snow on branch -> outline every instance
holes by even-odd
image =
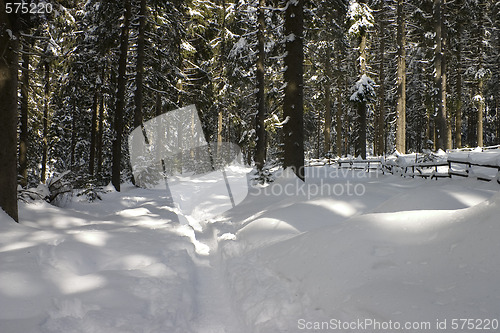
[[[364,73],[361,78],[357,81],[354,87],[354,91],[350,98],[350,101],[359,103],[372,101],[376,97],[375,90],[375,82]]]
[[[366,31],[374,26],[375,21],[372,13],[372,9],[366,4],[357,2],[356,0],[351,0],[349,4],[347,15],[347,19],[350,24],[350,27],[348,33],[354,36],[359,36],[362,32]]]

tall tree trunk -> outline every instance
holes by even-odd
[[[484,88],[484,81],[483,79],[479,79],[478,86],[477,107],[478,111],[477,118],[477,145],[480,147],[484,146],[483,138],[484,136],[483,127],[484,107],[485,105],[483,93]]]
[[[336,153],[338,156],[342,156],[343,152],[342,145],[343,129],[342,122],[342,112],[343,114],[342,105],[342,94],[341,87],[338,87],[338,90],[336,96],[337,109],[336,110],[336,120],[335,118],[336,124]]]
[[[342,144],[342,136],[343,132],[342,119],[342,112],[343,114],[342,105],[342,92],[344,88],[343,80],[341,75],[339,73],[337,80],[337,87],[336,102],[337,106],[336,113],[336,154],[341,157],[343,153]],[[340,53],[337,56],[337,67],[340,71],[341,66],[341,62],[342,62]]]
[[[331,50],[329,46],[326,51],[325,66],[326,81],[325,86],[325,108],[324,131],[324,154],[328,154],[331,149],[331,126],[332,122],[331,107],[332,102],[331,99],[331,84],[332,74],[330,60],[331,62]],[[331,42],[329,39],[329,44]]]
[[[90,150],[89,163],[89,176],[92,177],[94,176],[95,167],[96,151],[97,134],[98,128],[98,121],[99,93],[98,88],[96,84],[92,109],[91,126]]]
[[[496,89],[495,103],[496,125],[496,143],[500,145],[500,89]],[[494,7],[495,15],[495,24],[497,27],[500,26],[500,2],[497,2]],[[496,51],[497,55],[500,55],[500,34],[497,29],[496,40],[497,47]],[[500,56],[496,56],[496,69],[497,77],[500,77]]]
[[[97,141],[96,145],[97,145],[96,149],[97,159],[97,168],[96,172],[97,180],[101,181],[102,177],[103,149],[104,119],[104,95],[101,91],[99,105],[98,122]],[[105,80],[104,76],[105,72],[103,68],[103,73],[102,77],[103,85]]]
[[[44,82],[45,80],[44,96],[45,102],[44,100],[43,123],[43,127],[42,150],[42,158],[41,181],[43,183],[45,183],[47,176],[46,174],[48,157],[48,122],[49,114],[50,92],[50,64],[48,59],[45,59],[44,67],[45,75]]]
[[[436,149],[441,149],[446,150],[449,145],[449,141],[448,121],[446,103],[446,71],[445,42],[446,38],[444,28],[445,28],[443,11],[443,2],[446,0],[434,0],[434,23],[436,43],[435,52],[435,82],[438,93],[436,101],[437,107],[436,128]]]
[[[366,129],[367,123],[366,113],[367,111],[367,102],[357,102],[358,122],[359,126],[358,131],[358,136],[356,144],[356,150],[355,152],[356,156],[360,156],[361,158],[366,159],[366,147],[367,127]]]
[[[303,63],[304,59],[303,44],[303,12],[304,0],[289,0],[285,13],[285,28],[286,44],[285,42],[286,55],[284,59],[284,65],[286,69],[284,75],[284,80],[286,84],[283,106],[283,112],[285,119],[285,123],[283,127],[284,141],[284,166],[293,168],[294,172],[301,180],[305,180],[304,167],[304,133],[303,112],[304,108],[303,103]]]
[[[469,111],[467,125],[468,146],[472,147],[477,145],[477,116],[474,111],[472,113],[470,109]]]
[[[143,119],[143,92],[144,70],[145,48],[145,36],[147,17],[146,18],[147,12],[147,5],[146,0],[140,0],[139,24],[139,28],[137,44],[137,52],[136,75],[136,89],[134,97],[135,106],[134,113],[134,120],[133,124],[134,128],[141,126]]]
[[[127,83],[126,72],[129,35],[129,30],[131,11],[131,7],[130,0],[125,0],[124,15],[120,40],[120,50],[117,86],[116,104],[114,120],[115,137],[113,143],[112,183],[116,190],[120,192],[121,178],[121,166],[122,146],[123,124],[123,118],[126,96],[126,81]]]
[[[385,34],[386,25],[384,21],[380,21],[380,36],[379,55],[380,59],[379,70],[379,78],[378,101],[379,99],[378,107],[376,111],[375,122],[375,135],[374,150],[374,154],[378,156],[383,154],[385,150],[384,140],[385,124],[385,75],[385,39],[384,32]]]
[[[266,116],[265,89],[265,40],[264,36],[265,30],[265,0],[260,0],[259,4],[258,25],[257,37],[258,43],[257,74],[257,106],[258,108],[256,116],[256,138],[255,161],[256,167],[261,172],[265,162],[266,154],[266,133],[264,120]]]
[[[77,130],[76,126],[77,120],[77,116],[78,114],[75,101],[73,101],[72,108],[72,119],[71,124],[72,122],[71,129],[71,148],[70,146],[71,151],[70,156],[71,170],[73,170],[75,166],[75,153],[77,137]]]
[[[2,56],[0,63],[0,174],[0,208],[16,221],[18,221],[17,194],[17,99],[18,51],[19,47],[18,40],[18,31],[15,26],[17,22],[11,22],[12,16],[10,17],[6,14],[4,1],[0,0],[0,53]],[[8,32],[14,32],[16,39],[11,39]]]
[[[225,49],[226,45],[225,35],[226,23],[225,19],[226,15],[226,4],[225,0],[220,0],[222,9],[221,18],[221,48],[219,57],[220,61],[220,79],[218,87],[218,91],[224,89],[225,81],[226,51]],[[218,105],[218,117],[217,136],[217,140],[218,146],[217,153],[218,157],[220,153],[220,149],[223,139],[223,99],[219,93],[218,99],[219,98],[217,105]]]
[[[396,149],[401,153],[406,153],[406,59],[405,61],[406,55],[405,25],[404,0],[398,0],[397,3],[397,93],[396,116]]]
[[[160,116],[162,113],[162,102],[161,93],[159,91],[157,92],[156,93],[155,110],[155,114],[156,116]]]
[[[442,26],[443,48],[442,65],[441,98],[445,112],[445,127],[446,131],[445,140],[445,149],[452,149],[452,130],[451,115],[448,109],[447,94],[448,90],[447,85],[448,58],[448,51],[447,42],[448,44],[447,28],[445,24],[445,15],[443,14]],[[443,1],[446,3],[446,0]]]
[[[223,126],[223,115],[222,111],[219,111],[218,114],[218,120],[217,137],[217,141],[219,147],[222,143],[223,139],[222,140]]]
[[[497,90],[497,95],[495,101],[495,106],[496,124],[496,144],[499,145],[500,145],[500,104],[500,94]]]
[[[316,130],[317,131],[316,136],[316,159],[318,159],[320,158],[321,138],[321,113],[319,109],[318,108],[316,115],[316,119],[317,123]]]
[[[455,116],[455,148],[462,148],[462,86],[462,26],[459,21],[459,26],[457,29],[458,38],[457,53],[457,72],[456,91],[457,97]]]
[[[433,148],[429,146],[429,141],[432,140],[432,134],[431,123],[432,119],[431,119],[429,110],[426,110],[425,123],[425,136],[424,141],[425,139],[425,143],[424,147],[427,149],[431,149]]]
[[[480,8],[480,17],[478,21],[479,27],[478,45],[479,59],[479,71],[482,72],[476,74],[478,82],[477,92],[478,90],[477,99],[478,116],[477,123],[477,144],[480,148],[484,145],[483,138],[484,138],[483,127],[483,121],[485,104],[484,95],[484,77],[482,71],[484,72],[483,64],[484,60],[483,57],[484,27],[484,10],[485,10],[483,1],[478,1],[478,5]]]
[[[28,182],[28,147],[29,143],[28,130],[29,97],[30,83],[30,61],[29,50],[27,41],[26,40],[23,48],[22,59],[23,64],[21,69],[22,75],[20,110],[20,122],[19,145],[19,175],[21,176],[20,185],[27,188]]]
[[[366,158],[366,154],[367,124],[367,101],[361,101],[357,103],[358,129],[358,135],[356,140],[355,151],[355,156],[360,156],[364,159]],[[361,33],[359,45],[360,59],[360,78],[367,73],[367,61],[366,63],[367,56],[366,52],[367,42],[367,35],[365,31],[362,31]]]

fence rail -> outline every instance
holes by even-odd
[[[378,170],[382,163],[382,159],[367,159],[363,160],[355,159],[340,159],[336,162],[338,163],[340,168],[345,168],[362,170],[366,169],[371,170]],[[344,166],[342,165],[346,164],[349,166]],[[375,167],[372,165],[376,165]]]
[[[367,171],[374,170],[378,170],[382,172],[400,176],[413,178],[417,177],[434,179],[443,178],[451,178],[454,176],[465,178],[474,178],[484,181],[489,181],[496,180],[500,185],[500,164],[482,163],[451,158],[434,161],[418,161],[420,155],[415,155],[415,161],[402,163],[398,163],[395,159],[388,160],[384,158],[376,159],[352,159],[346,158],[336,160],[340,168],[347,168],[353,170],[363,170]],[[497,149],[491,147],[487,149]]]

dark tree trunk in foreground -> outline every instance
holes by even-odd
[[[305,180],[304,169],[304,157],[303,94],[303,62],[304,58],[303,47],[303,0],[297,0],[293,1],[288,1],[285,17],[286,56],[284,60],[285,71],[284,78],[286,85],[283,109],[284,121],[283,131],[284,137],[284,167],[292,167],[295,173],[301,180]]]
[[[256,138],[257,138],[255,154],[255,163],[258,170],[261,171],[264,165],[266,156],[266,134],[264,121],[266,113],[265,94],[265,41],[264,37],[265,25],[265,11],[264,13],[265,0],[260,0],[259,6],[258,25],[258,29],[257,33],[258,43],[257,74],[257,100],[258,108],[256,118]]]
[[[20,110],[20,121],[19,144],[19,174],[21,177],[21,186],[26,187],[28,184],[28,132],[29,88],[30,81],[29,70],[30,57],[28,47],[23,48],[22,62],[23,62],[21,71],[22,73],[22,78]]]
[[[114,121],[115,138],[113,142],[112,175],[112,183],[116,190],[120,192],[121,178],[122,136],[123,134],[123,117],[126,95],[126,81],[127,83],[126,72],[128,47],[130,18],[131,14],[131,7],[130,0],[125,0],[124,17],[121,34],[120,41],[120,53],[118,73],[118,78],[116,102]]]
[[[18,49],[18,37],[12,41],[7,30],[14,31],[14,35],[17,35],[17,30],[12,25],[9,18],[5,12],[5,5],[3,0],[0,0],[0,55],[2,55],[0,63],[0,172],[0,207],[10,216],[18,222],[17,194],[17,93]]]
[[[136,76],[136,89],[134,97],[135,104],[134,119],[134,128],[141,126],[143,119],[143,86],[145,50],[145,42],[146,18],[146,0],[140,0],[139,26],[139,30],[137,44],[137,53]]]

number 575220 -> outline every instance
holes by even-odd
[[[51,3],[41,3],[35,4],[37,3],[17,2],[5,2],[5,10],[7,14],[13,13],[18,14],[41,14],[50,13],[53,11],[53,7]]]

